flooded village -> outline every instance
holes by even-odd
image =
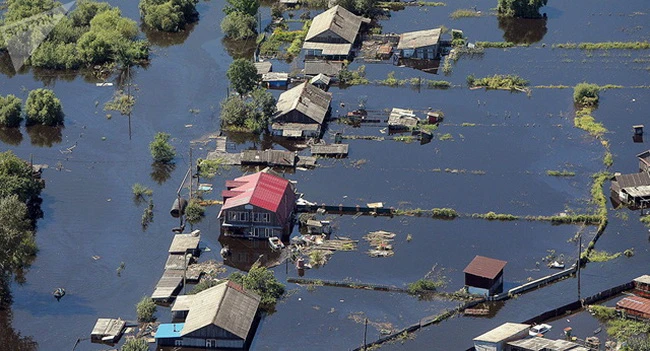
[[[643,0],[588,2],[482,0],[454,2],[266,0],[158,0],[57,3],[53,1],[6,0],[0,3],[0,262],[0,350],[414,350],[541,351],[649,350],[650,346],[650,145],[647,141],[650,105],[650,4]]]

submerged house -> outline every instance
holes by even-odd
[[[267,172],[260,172],[226,181],[226,190],[222,191],[223,205],[218,215],[221,225],[221,231],[224,235],[250,238],[287,237],[291,232],[294,223],[295,205],[296,197],[293,186],[288,180]]]
[[[255,332],[254,323],[261,297],[256,294],[245,290],[239,285],[230,281],[225,281],[217,285],[193,295],[181,296],[171,309],[176,316],[181,318],[182,322],[161,324],[156,332],[155,338],[160,346],[173,346],[194,347],[204,349],[221,349],[225,348],[244,349],[249,345]]]
[[[634,208],[646,208],[650,207],[650,173],[646,172],[638,172],[640,173],[626,174],[617,174],[612,178],[610,188],[613,197],[627,206]]]
[[[621,312],[625,318],[646,320],[650,321],[650,299],[645,298],[637,296],[626,296],[616,303],[616,310]]]
[[[503,287],[503,271],[507,262],[501,260],[480,256],[477,255],[464,270],[465,278],[465,284],[470,294],[488,295],[492,295],[500,293]]]
[[[528,332],[531,325],[507,322],[473,339],[474,343],[474,347],[476,351],[506,351],[507,342],[522,339],[528,337]]]
[[[349,58],[353,46],[355,42],[362,23],[365,19],[352,13],[343,7],[337,5],[314,17],[304,41],[303,48],[307,59],[316,58],[330,60],[337,60],[341,61]]]
[[[397,53],[401,58],[412,59],[419,59],[432,60],[438,58],[440,45],[441,28],[434,29],[424,30],[409,32],[401,34],[397,48]]]
[[[650,174],[650,150],[648,150],[636,155],[639,160],[639,172],[645,172]]]
[[[635,294],[642,297],[649,298],[650,298],[650,275],[643,275],[633,280],[634,288],[634,294]]]
[[[332,98],[330,94],[315,86],[307,81],[281,94],[276,105],[277,111],[272,118],[272,135],[296,138],[320,137],[322,125],[330,111],[330,105]]]

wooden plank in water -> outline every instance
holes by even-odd
[[[183,271],[173,270],[166,270],[163,275],[158,282],[151,297],[155,301],[167,301],[171,299],[176,293],[178,289],[182,286],[183,278]]]

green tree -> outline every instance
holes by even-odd
[[[258,76],[256,66],[249,60],[241,58],[233,61],[230,65],[226,73],[226,75],[230,82],[230,86],[240,95],[243,96],[253,90],[257,86],[259,77]]]
[[[146,25],[159,31],[172,32],[176,32],[184,29],[186,24],[194,20],[197,16],[196,5],[199,0],[140,0],[139,6],[141,17]]]
[[[169,143],[170,135],[162,132],[158,132],[155,136],[153,141],[149,144],[151,154],[155,162],[162,163],[170,163],[174,158],[176,154],[175,148]]]
[[[64,116],[60,100],[55,96],[54,92],[48,89],[40,89],[31,90],[26,101],[25,109],[28,125],[33,124],[40,124],[50,126],[63,124]]]
[[[91,21],[97,14],[105,11],[110,10],[111,6],[105,2],[98,2],[90,0],[79,0],[76,3],[75,11],[74,9],[70,14],[70,19],[75,27],[80,27],[89,26]]]
[[[32,170],[29,164],[15,155],[12,151],[8,151],[0,154],[0,185],[0,197],[5,197],[16,194],[22,202],[29,203],[33,201],[40,196],[41,191],[44,187],[43,183],[32,176]]]
[[[200,204],[196,199],[192,199],[188,204],[185,210],[186,221],[192,224],[196,224],[200,222],[205,215],[205,207]]]
[[[6,0],[7,10],[4,15],[5,22],[8,23],[21,20],[50,10],[61,5],[61,3],[57,1],[47,0]]]
[[[251,107],[254,112],[259,115],[259,118],[268,118],[272,116],[277,110],[276,101],[272,94],[267,90],[262,88],[256,87],[250,94],[251,101],[250,104]]]
[[[228,279],[241,285],[244,289],[252,291],[260,295],[261,299],[260,303],[263,309],[272,309],[279,298],[285,293],[285,286],[275,278],[273,271],[267,269],[267,268],[256,263],[254,264],[246,275],[236,272],[231,274]]]
[[[21,112],[22,100],[11,94],[4,97],[0,96],[0,126],[11,127],[11,128],[18,127],[22,120]]]
[[[578,84],[574,87],[574,91],[573,98],[575,103],[584,106],[589,106],[598,104],[600,87],[597,85],[584,82]]]
[[[15,271],[26,267],[30,257],[36,254],[37,249],[31,224],[29,220],[27,207],[18,195],[10,195],[6,197],[0,197],[0,230],[0,279],[4,279]]]
[[[243,127],[248,114],[248,108],[244,100],[238,96],[231,95],[223,101],[221,103],[221,114],[220,116],[222,129],[231,130]]]
[[[139,322],[151,322],[155,321],[154,315],[156,312],[157,308],[153,300],[149,297],[143,296],[141,300],[136,304],[136,308],[137,318]]]
[[[500,16],[513,17],[534,18],[538,18],[542,17],[539,11],[541,7],[545,6],[549,0],[498,0],[497,11]]]
[[[139,338],[132,338],[127,340],[124,344],[121,349],[121,351],[148,351],[149,349],[149,345],[145,339]]]
[[[220,25],[223,33],[228,38],[236,40],[241,40],[251,38],[256,36],[256,31],[257,21],[254,16],[240,12],[231,12],[225,16]]]
[[[226,14],[230,14],[234,12],[238,12],[250,15],[251,16],[256,16],[259,8],[260,4],[259,0],[227,0],[228,5],[224,6],[224,11]]]

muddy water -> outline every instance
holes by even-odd
[[[32,336],[41,350],[69,350],[78,338],[87,338],[97,317],[135,318],[134,304],[152,290],[161,273],[175,220],[167,212],[188,166],[190,145],[196,158],[204,155],[212,144],[191,143],[218,129],[219,101],[227,94],[225,72],[233,56],[250,56],[250,46],[224,42],[218,28],[223,2],[200,2],[201,20],[186,33],[176,36],[146,35],[155,45],[150,66],[134,69],[133,80],[137,100],[131,122],[131,139],[127,118],[101,109],[116,88],[96,87],[91,75],[28,71],[0,76],[0,95],[12,93],[26,98],[27,91],[47,85],[61,98],[66,114],[65,127],[0,130],[1,148],[47,165],[43,207],[45,217],[39,221],[37,238],[40,251],[23,285],[13,284],[12,327],[23,335]],[[333,113],[346,113],[365,95],[372,114],[384,118],[391,107],[444,110],[446,118],[429,144],[351,140],[348,160],[319,160],[320,167],[313,171],[287,174],[311,202],[351,205],[380,201],[397,208],[451,207],[464,214],[493,211],[521,215],[549,215],[569,209],[580,210],[588,207],[590,174],[601,170],[602,147],[583,132],[573,128],[571,90],[534,89],[531,95],[498,91],[468,90],[462,87],[468,74],[518,73],[533,85],[572,84],[582,81],[629,86],[647,84],[649,51],[584,52],[549,48],[551,44],[570,41],[648,40],[647,19],[648,5],[642,1],[576,2],[553,3],[545,9],[549,19],[544,23],[500,23],[495,16],[454,20],[447,17],[455,8],[471,8],[475,1],[434,8],[408,8],[381,22],[386,33],[422,29],[437,25],[463,29],[471,40],[501,41],[505,37],[538,42],[528,48],[488,49],[482,57],[459,60],[450,76],[425,74],[412,69],[379,64],[366,64],[369,80],[383,79],[392,70],[401,79],[419,77],[450,80],[457,88],[438,90],[368,86],[333,89]],[[577,244],[568,241],[579,228],[534,222],[494,222],[465,218],[448,221],[409,217],[383,218],[333,217],[337,234],[362,240],[358,251],[336,253],[326,266],[306,272],[306,278],[337,279],[402,286],[424,276],[436,263],[448,280],[446,292],[462,288],[462,269],[477,254],[508,260],[504,280],[512,285],[549,273],[541,261],[550,249],[575,259]],[[401,328],[455,305],[452,301],[421,301],[403,294],[318,287],[314,291],[288,283],[289,296],[261,323],[251,349],[317,350],[346,349],[360,345],[363,331],[362,316],[371,319],[368,340],[378,338],[382,329]],[[415,340],[385,348],[455,350],[470,347],[472,338],[506,320],[520,321],[577,297],[575,278],[508,301],[495,318],[456,318],[418,333]],[[647,231],[631,211],[627,220],[610,212],[610,224],[597,248],[618,252],[634,246],[636,256],[588,266],[583,275],[583,292],[589,295],[647,272],[650,258]],[[593,116],[605,123],[615,158],[614,171],[633,172],[638,164],[633,155],[649,147],[631,142],[631,125],[646,122],[650,100],[646,89],[621,89],[601,93],[601,104]],[[175,167],[163,169],[152,167],[147,145],[157,131],[169,132],[179,153]],[[397,233],[393,258],[369,258],[361,236],[379,228]],[[139,226],[143,207],[133,203],[130,186],[138,181],[154,189],[155,220],[144,233]],[[195,227],[203,231],[205,244],[213,250],[203,256],[220,260],[217,208],[210,208],[204,221]],[[331,141],[333,134],[386,136],[375,125],[358,128],[332,123],[326,138]],[[272,139],[236,138],[238,149],[273,145]],[[216,193],[225,179],[242,175],[235,167],[212,180]],[[576,178],[558,178],[544,175],[548,169],[566,169],[576,172]],[[137,3],[115,2],[128,17],[137,18]],[[274,269],[281,280],[298,275],[292,268],[281,265]],[[68,293],[58,304],[50,294],[57,287],[65,287]],[[475,3],[484,13],[494,6],[493,1]],[[105,348],[84,342],[76,349],[97,350]],[[158,311],[159,321],[169,321],[169,311],[163,308]],[[275,62],[276,70],[291,69],[293,65]],[[118,278],[116,270],[123,261],[126,267]],[[444,133],[451,133],[453,140],[438,140]],[[593,235],[594,228],[587,228],[585,236]],[[475,127],[462,127],[461,123],[475,123]],[[589,2],[590,11],[581,10]]]

